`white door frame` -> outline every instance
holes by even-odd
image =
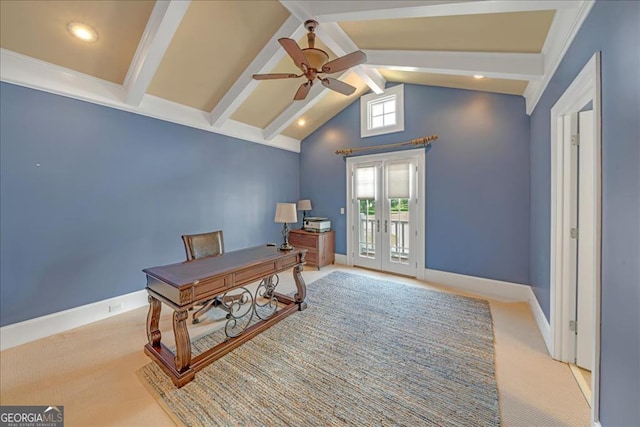
[[[347,197],[346,203],[347,209],[347,232],[346,236],[347,242],[347,265],[353,266],[355,257],[353,243],[353,236],[355,228],[352,209],[353,203],[353,196],[352,191],[354,178],[351,174],[353,163],[372,162],[386,160],[399,160],[409,158],[416,158],[418,170],[416,174],[416,194],[422,203],[416,205],[416,231],[411,237],[415,236],[416,242],[416,278],[420,280],[424,280],[425,270],[424,266],[425,260],[425,205],[426,201],[425,156],[425,149],[412,149],[393,152],[353,157],[348,157],[346,163],[346,172],[347,176],[346,183],[347,187],[346,191]]]
[[[593,150],[589,153],[595,166],[592,176],[595,181],[594,244],[596,258],[593,264],[595,283],[593,302],[594,323],[590,325],[581,325],[580,328],[589,328],[594,334],[592,382],[592,424],[599,421],[600,310],[601,292],[601,213],[602,209],[601,190],[601,113],[600,52],[596,52],[560,98],[551,109],[551,243],[550,276],[550,321],[551,339],[547,346],[553,358],[561,361],[575,363],[575,333],[569,329],[569,321],[575,319],[576,288],[575,281],[571,284],[571,278],[575,276],[575,258],[572,263],[570,228],[568,224],[570,201],[568,191],[572,174],[570,158],[570,144],[562,144],[564,130],[562,124],[563,116],[578,112],[591,101],[594,113],[594,141]]]

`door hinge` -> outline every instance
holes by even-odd
[[[571,136],[571,145],[574,146],[579,146],[579,142],[580,142],[579,138],[579,134],[574,134],[572,135]]]
[[[570,233],[570,237],[573,239],[578,239],[579,235],[578,230],[578,228],[571,228]]]
[[[574,331],[577,335],[578,331],[578,324],[577,320],[572,320],[570,321],[569,322],[569,327],[570,331]]]

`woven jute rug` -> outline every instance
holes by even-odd
[[[487,301],[442,293],[342,272],[333,272],[308,286],[308,310],[295,313],[196,374],[195,380],[178,390],[153,362],[138,370],[138,376],[177,422],[190,426],[283,426],[368,425],[500,426],[500,418],[497,387],[494,370],[494,352],[492,319]],[[220,337],[207,336],[193,342],[194,354],[218,341]]]

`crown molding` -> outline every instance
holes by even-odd
[[[0,80],[6,82],[67,97],[183,125],[190,127],[241,139],[289,151],[300,152],[300,141],[280,134],[269,141],[262,136],[262,129],[228,120],[221,126],[215,127],[211,126],[209,113],[150,95],[144,95],[139,105],[130,105],[125,102],[126,92],[124,86],[110,82],[13,52],[0,48]]]

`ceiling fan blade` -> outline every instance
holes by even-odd
[[[356,89],[355,87],[336,79],[332,78],[323,78],[321,80],[323,85],[328,88],[337,92],[341,93],[345,95],[350,95],[354,93]]]
[[[281,45],[292,59],[295,65],[303,71],[305,71],[305,67],[310,69],[310,65],[307,59],[303,52],[300,48],[295,40],[287,38],[280,38],[278,40]]]
[[[365,53],[361,51],[356,51],[341,57],[333,60],[323,65],[322,70],[323,73],[334,73],[342,71],[352,67],[366,62],[367,58]]]
[[[311,81],[307,81],[300,86],[293,99],[296,100],[304,100],[308,94],[312,85]]]
[[[299,75],[288,73],[274,73],[270,74],[253,74],[252,78],[258,80],[281,79],[301,77],[303,75]]]

